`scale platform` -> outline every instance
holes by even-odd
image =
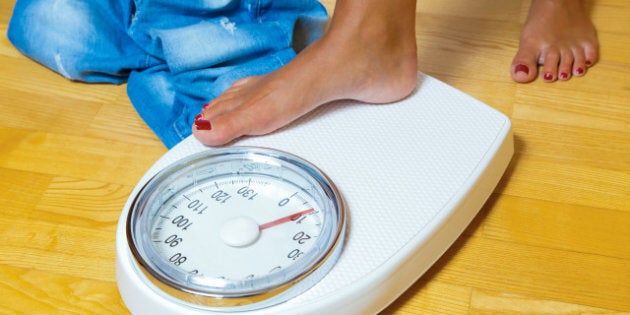
[[[342,101],[323,106],[287,127],[270,135],[244,138],[230,145],[265,147],[293,153],[319,167],[335,183],[346,205],[348,217],[344,247],[336,263],[324,278],[302,294],[282,304],[237,314],[375,314],[385,308],[414,283],[456,240],[478,212],[494,189],[508,165],[513,153],[513,139],[510,120],[503,114],[458,90],[419,72],[417,89],[411,96],[395,104],[370,105],[349,101]],[[211,150],[190,137],[176,146],[155,163],[137,185],[121,214],[117,232],[117,279],[120,292],[127,307],[135,314],[226,314],[221,312],[184,305],[165,297],[164,293],[150,283],[134,264],[124,228],[132,200],[144,184],[160,170],[180,159],[204,150]]]

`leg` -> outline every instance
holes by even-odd
[[[596,32],[585,8],[583,0],[532,0],[528,17],[521,36],[519,49],[512,63],[511,73],[514,80],[523,83],[535,80],[538,73],[538,64],[542,65],[542,77],[545,82],[552,82],[558,80],[567,80],[572,76],[581,76],[585,74],[586,69],[597,61],[598,55],[598,42]]]
[[[97,0],[89,1],[61,0],[54,1],[45,0],[20,0],[16,2],[7,35],[16,48],[28,56],[69,79],[90,82],[98,82],[121,83],[125,81],[130,70],[144,66],[147,59],[146,53],[128,37],[123,28],[125,24],[124,17],[129,15],[129,7],[124,5],[124,1]]]
[[[280,69],[264,76],[250,77],[236,81],[226,92],[206,105],[193,127],[193,133],[203,144],[220,145],[244,135],[260,135],[272,132],[321,105],[334,100],[351,99],[372,103],[384,103],[396,101],[406,96],[415,88],[417,72],[417,61],[415,37],[415,0],[339,0],[328,31],[321,39],[306,48],[289,63]]]

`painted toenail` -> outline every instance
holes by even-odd
[[[521,64],[519,64],[515,66],[514,71],[515,73],[522,72],[526,74],[529,74],[529,69],[527,65]]]
[[[576,71],[577,74],[582,74],[584,73],[584,69],[582,68],[577,68]]]
[[[593,63],[589,60],[586,60],[585,64],[587,65],[585,66],[591,66],[592,64]]]
[[[547,72],[548,73],[545,73],[543,78],[545,79],[543,80],[549,81],[553,80],[553,75],[551,73]]]
[[[210,103],[207,103],[202,106],[202,110],[206,110],[210,107]]]
[[[567,79],[568,77],[568,73],[564,72],[560,74],[560,77],[563,79]]]
[[[198,114],[195,118],[194,122],[194,126],[199,130],[211,130],[212,128],[210,121],[209,121],[205,119],[204,118],[202,114]]]

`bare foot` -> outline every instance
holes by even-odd
[[[302,51],[290,62],[278,70],[263,76],[249,77],[236,81],[228,90],[205,106],[192,128],[193,133],[198,140],[207,145],[222,145],[244,135],[263,135],[278,129],[319,106],[334,100],[352,99],[370,103],[384,103],[396,101],[408,95],[415,88],[417,75],[417,61],[415,35],[415,0],[384,1],[380,0],[339,0],[329,30],[325,36]]]
[[[542,65],[541,70],[541,76],[545,82],[552,82],[558,80],[567,80],[574,76],[581,76],[585,74],[587,68],[595,63],[598,58],[598,41],[596,31],[587,13],[582,0],[532,0],[528,17],[521,36],[519,49],[512,63],[511,71],[514,81],[523,83],[535,80],[538,75],[538,65]]]

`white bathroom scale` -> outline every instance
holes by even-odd
[[[391,104],[373,105],[349,101],[340,101],[323,106],[281,130],[265,136],[242,138],[226,147],[214,148],[203,146],[191,137],[178,144],[155,163],[135,187],[124,208],[118,224],[116,242],[118,287],[125,304],[133,314],[376,314],[390,304],[415,282],[456,240],[478,212],[501,178],[513,154],[513,139],[510,121],[505,115],[456,89],[419,72],[417,90],[406,99]]]

